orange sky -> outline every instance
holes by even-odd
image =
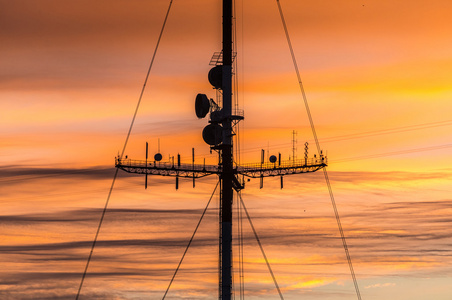
[[[322,148],[327,151],[330,164],[328,168],[363,299],[449,299],[451,236],[450,232],[452,159],[451,119],[452,27],[450,1],[379,1],[315,2],[281,0],[301,74]],[[1,252],[2,264],[0,292],[1,299],[65,299],[74,297],[113,175],[114,156],[121,150],[169,1],[0,1],[0,37],[3,43],[0,64],[0,117]],[[82,295],[100,299],[160,299],[215,184],[214,178],[199,180],[194,191],[189,181],[181,181],[181,189],[175,193],[173,179],[150,177],[150,189],[143,190],[143,179],[120,173]],[[287,178],[282,192],[278,180],[268,179],[261,191],[256,180],[250,181],[243,195],[286,299],[356,299],[324,180],[319,173]],[[164,158],[180,153],[188,161],[195,146],[198,161],[215,159],[200,136],[207,121],[196,119],[193,106],[196,93],[205,93],[212,98],[216,95],[207,80],[211,54],[221,50],[221,1],[189,0],[174,3],[126,152],[133,158],[143,159],[145,141],[150,142],[151,153],[156,153],[158,138]],[[302,156],[305,141],[314,144],[275,1],[237,1],[238,99],[246,119],[241,125],[242,162],[259,161],[261,147],[286,159],[292,154],[292,130],[298,131],[297,155]],[[214,203],[169,297],[190,299],[211,298],[217,294],[217,228]],[[250,298],[269,299],[277,297],[251,232],[246,224],[246,284]]]

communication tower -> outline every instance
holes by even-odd
[[[146,160],[123,159],[118,156],[115,161],[115,167],[130,173],[144,174],[146,188],[148,175],[172,176],[176,178],[176,188],[178,188],[179,177],[193,178],[193,186],[195,179],[211,175],[218,175],[220,183],[220,249],[219,253],[220,269],[220,284],[219,293],[220,299],[230,300],[232,292],[232,215],[233,193],[244,189],[245,177],[252,178],[260,178],[262,189],[264,177],[281,176],[281,189],[283,185],[283,176],[317,171],[327,166],[327,158],[320,153],[319,157],[308,158],[306,145],[304,158],[300,160],[296,159],[294,142],[292,159],[288,161],[281,161],[281,154],[278,158],[272,154],[266,163],[263,152],[261,163],[236,164],[233,158],[233,138],[236,126],[244,117],[242,112],[232,109],[232,94],[233,62],[234,58],[232,38],[232,0],[223,0],[223,50],[212,57],[211,64],[215,66],[209,71],[208,79],[211,84],[222,96],[221,106],[204,94],[198,94],[195,99],[195,113],[198,118],[203,118],[209,115],[209,123],[202,131],[203,140],[209,145],[211,150],[219,152],[219,163],[215,165],[194,164],[194,150],[192,150],[192,163],[182,163],[179,154],[176,161],[162,162],[162,156],[159,152],[154,156],[154,160],[148,160],[148,146],[146,142]],[[293,132],[294,141],[297,133]]]

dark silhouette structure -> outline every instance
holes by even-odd
[[[192,164],[181,163],[179,154],[176,161],[162,162],[162,155],[156,154],[153,161],[149,161],[146,148],[146,160],[134,160],[117,158],[115,163],[116,167],[130,173],[145,174],[147,187],[147,175],[171,176],[176,177],[176,188],[178,188],[178,181],[179,177],[193,178],[194,185],[195,179],[215,174],[219,176],[220,184],[220,249],[219,253],[221,281],[219,294],[220,298],[230,300],[232,295],[232,215],[233,193],[239,191],[244,188],[244,177],[261,178],[261,188],[264,176],[281,176],[281,189],[283,185],[283,176],[287,175],[314,172],[327,166],[327,159],[321,153],[318,157],[308,158],[306,149],[304,159],[298,160],[281,161],[281,157],[271,156],[269,162],[264,162],[264,154],[260,163],[237,165],[233,158],[233,145],[234,127],[240,121],[244,119],[243,115],[232,109],[232,94],[233,62],[234,56],[232,35],[233,17],[232,0],[223,0],[223,48],[221,53],[215,53],[213,59],[215,66],[209,71],[209,82],[222,94],[222,106],[218,105],[204,94],[197,94],[195,105],[196,114],[200,119],[209,114],[209,124],[203,129],[203,140],[210,145],[211,149],[219,153],[219,160],[217,165],[194,164],[194,150]]]

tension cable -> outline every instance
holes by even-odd
[[[259,246],[272,278],[276,288],[278,292],[281,299],[282,300],[284,300],[283,296],[275,277],[268,260],[262,245],[255,229],[250,216],[247,210],[243,200],[241,196],[241,193],[238,193],[239,198],[242,205],[246,214],[246,215],[251,227],[257,242]]]
[[[289,34],[280,2],[279,0],[276,0],[281,19],[290,51],[292,58],[293,63],[302,95],[308,117],[313,136],[314,137],[318,153],[322,152],[321,151],[313,120],[311,114],[306,95],[301,78],[298,66],[293,49]],[[331,185],[327,173],[326,168],[323,168],[323,172],[328,189],[335,216],[340,233],[343,245],[346,255],[349,267],[358,299],[361,300],[361,296],[352,263],[345,237],[336,205]]]
[[[195,236],[204,216],[213,197],[220,182],[221,181],[218,181],[204,210],[196,227],[189,241],[177,267],[167,288],[164,295],[163,294],[162,300],[164,300],[170,288],[179,269],[188,250]]]
[[[156,55],[163,33],[168,17],[172,4],[173,0],[171,0],[159,35],[158,39],[145,79],[139,98],[128,132],[126,137],[122,151],[119,158],[121,159],[124,155],[126,148],[137,114],[146,86]],[[78,300],[80,295],[81,291],[93,253],[98,237],[103,220],[106,213],[109,201],[112,193],[119,169],[117,167],[112,181],[112,182],[102,214],[99,223],[92,245],[90,252],[84,271],[77,294],[75,299]]]

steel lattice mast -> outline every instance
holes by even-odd
[[[220,148],[222,161],[223,171],[220,176],[221,196],[220,200],[221,222],[220,254],[221,256],[221,291],[220,296],[222,300],[231,299],[232,283],[232,212],[233,190],[233,179],[235,176],[233,173],[233,162],[232,155],[233,151],[232,140],[232,53],[232,0],[223,0],[223,74],[222,78],[223,84],[223,109],[225,118],[223,121],[223,143]]]
[[[171,176],[176,177],[176,188],[178,188],[178,177],[199,178],[215,174],[219,176],[220,182],[220,271],[219,298],[223,300],[230,300],[232,296],[232,215],[233,193],[244,188],[244,181],[237,176],[245,176],[255,178],[261,178],[261,188],[263,177],[276,176],[281,176],[281,189],[283,176],[303,173],[314,172],[327,166],[327,159],[321,154],[317,157],[308,159],[306,150],[304,159],[298,160],[281,161],[281,156],[278,161],[274,155],[267,164],[262,157],[261,163],[238,165],[234,165],[233,154],[233,139],[234,133],[233,129],[234,123],[243,120],[243,116],[232,113],[232,68],[234,55],[233,51],[232,28],[233,13],[232,0],[223,0],[223,48],[221,54],[213,54],[217,64],[209,73],[209,80],[214,87],[222,92],[222,109],[212,99],[208,99],[206,95],[198,94],[196,101],[196,115],[201,118],[210,113],[210,124],[203,130],[203,138],[212,149],[219,152],[220,160],[217,165],[195,165],[193,156],[193,164],[182,164],[178,155],[177,162],[161,162],[162,157],[159,153],[154,156],[154,161],[148,161],[146,145],[146,160],[136,160],[116,158],[115,163],[116,167],[130,173],[145,174],[147,187],[147,175]]]

